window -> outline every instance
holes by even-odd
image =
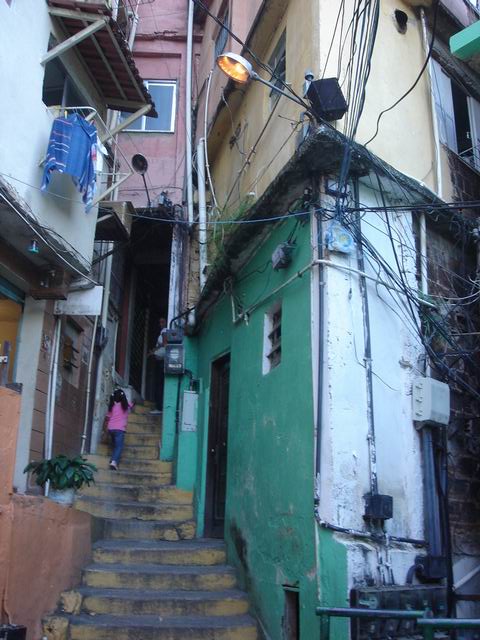
[[[286,33],[284,30],[269,60],[269,65],[272,70],[271,82],[278,88],[283,89],[286,81]],[[279,93],[272,89],[270,92],[270,104],[272,109],[280,97]]]
[[[265,315],[264,328],[264,341],[263,374],[266,374],[281,363],[281,330],[282,312],[281,303],[277,302]]]
[[[158,115],[156,118],[145,116],[139,118],[129,125],[127,131],[157,132],[168,133],[174,132],[176,105],[176,91],[177,85],[176,81],[155,81],[151,80],[145,82],[146,87],[152,96]],[[124,120],[132,114],[123,112],[121,118]]]
[[[225,27],[229,27],[229,16],[228,5],[222,15],[220,19],[221,23],[226,26],[221,27],[216,37],[214,51],[215,59],[225,50],[228,39],[228,31]]]
[[[72,79],[68,74],[62,63],[58,59],[54,59],[46,64],[43,86],[42,100],[46,106],[60,106],[65,107],[84,106],[89,104],[82,96],[76,87]]]
[[[467,95],[460,86],[445,73],[439,63],[433,60],[433,73],[432,82],[438,121],[440,141],[478,170],[480,170],[480,103],[472,97]]]

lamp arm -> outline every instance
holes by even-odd
[[[300,105],[308,110],[311,108],[304,102],[298,98],[291,94],[281,89],[274,84],[262,78],[255,72],[251,72],[250,76],[252,80],[258,81],[272,89],[274,91],[284,96]]]

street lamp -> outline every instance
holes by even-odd
[[[253,69],[251,63],[242,56],[238,54],[228,52],[222,54],[217,57],[216,62],[219,68],[230,78],[238,83],[245,84],[250,80],[255,80],[264,84],[276,92],[281,94],[305,108],[309,108],[304,102],[290,93],[284,91],[274,84],[260,77]]]

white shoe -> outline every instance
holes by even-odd
[[[149,412],[150,415],[157,415],[162,414],[162,411],[157,409],[154,409]]]
[[[116,471],[118,470],[118,466],[116,462],[112,460],[109,465],[110,469]]]

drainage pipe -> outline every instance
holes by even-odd
[[[324,259],[323,227],[321,214],[316,217],[317,230],[316,255],[315,265],[318,265],[318,353],[317,390],[317,409],[316,432],[315,473],[316,495],[316,510],[319,507],[321,482],[320,481],[322,448],[321,450],[322,428],[323,400],[324,374],[324,357],[325,353],[324,342],[325,335],[324,326],[324,316],[325,312],[324,297],[324,273],[325,267],[323,263]]]
[[[83,455],[85,452],[87,436],[90,408],[91,384],[94,353],[96,334],[98,323],[98,316],[95,316],[89,356],[89,360],[87,376],[87,383],[85,405],[85,412],[83,430],[81,438],[81,454]]]
[[[213,69],[212,69],[209,74],[207,82],[206,95],[205,102],[204,125],[205,154],[205,162],[206,174],[208,179],[210,190],[215,208],[218,211],[218,204],[211,175],[208,154],[208,117],[209,99]]]
[[[200,292],[204,288],[207,278],[206,272],[207,262],[207,222],[206,203],[205,180],[205,157],[204,150],[206,146],[206,140],[201,138],[197,146],[197,165],[198,187],[199,224],[199,257],[200,279]]]
[[[59,350],[61,335],[61,327],[62,321],[61,316],[55,316],[55,321],[53,342],[52,349],[52,357],[50,365],[50,371],[48,391],[46,424],[45,443],[45,458],[49,460],[52,456],[53,438],[56,396],[56,383],[58,372],[58,364]],[[49,482],[45,486],[45,495],[49,494]]]
[[[186,97],[185,108],[186,144],[186,166],[187,198],[188,221],[191,226],[194,220],[193,211],[193,191],[192,168],[192,73],[193,41],[193,24],[194,4],[193,0],[188,0],[187,46],[186,59],[186,89],[185,93]]]

